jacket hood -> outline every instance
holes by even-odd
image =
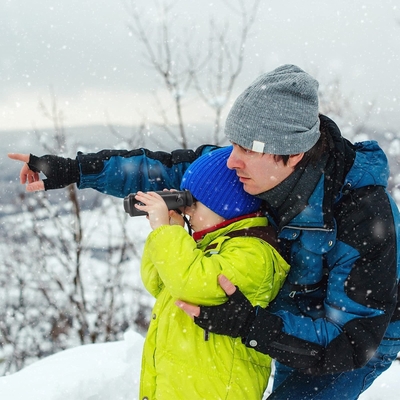
[[[387,187],[390,171],[387,157],[376,141],[366,141],[357,143],[353,146],[355,147],[356,155],[353,166],[347,175],[344,184],[347,187],[358,188],[370,185],[374,185]]]

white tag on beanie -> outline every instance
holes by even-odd
[[[263,153],[265,144],[266,143],[254,140],[253,142],[252,151],[256,152]]]

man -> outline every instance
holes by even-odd
[[[352,144],[342,137],[336,123],[318,113],[318,82],[295,65],[284,65],[269,73],[262,75],[238,97],[227,118],[225,132],[234,147],[227,166],[236,171],[247,192],[260,198],[265,202],[268,218],[277,229],[282,255],[291,266],[287,280],[277,297],[266,309],[252,307],[240,291],[221,278],[229,298],[225,305],[197,308],[178,301],[179,306],[193,316],[198,325],[212,332],[241,338],[246,345],[262,353],[270,354],[277,362],[272,399],[356,399],[378,375],[388,368],[400,350],[399,258],[400,230],[398,209],[386,190],[389,171],[386,157],[375,141]],[[91,187],[106,193],[121,196],[140,190],[158,190],[163,187],[178,188],[184,170],[198,156],[212,150],[214,146],[204,146],[193,152],[153,153],[142,149],[129,152],[104,151],[96,154],[78,155],[76,160],[67,160],[52,156],[11,155],[12,158],[28,162],[21,170],[21,183],[28,182],[27,190],[58,188],[77,181],[79,188]],[[43,170],[48,179],[42,182],[38,172]]]

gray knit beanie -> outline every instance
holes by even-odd
[[[305,152],[312,148],[319,138],[318,82],[308,74],[295,65],[283,65],[269,73],[265,73],[253,82],[237,99],[233,105],[227,118],[225,126],[225,134],[229,140],[245,148],[258,152],[279,155],[290,155]]]

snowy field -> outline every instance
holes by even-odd
[[[125,333],[124,340],[111,343],[86,345],[60,352],[39,361],[14,374],[0,378],[0,400],[138,400],[138,391],[143,337],[135,332],[129,331]],[[378,379],[369,390],[360,397],[361,400],[397,400],[399,396],[399,390],[400,362],[396,361],[391,368]]]

